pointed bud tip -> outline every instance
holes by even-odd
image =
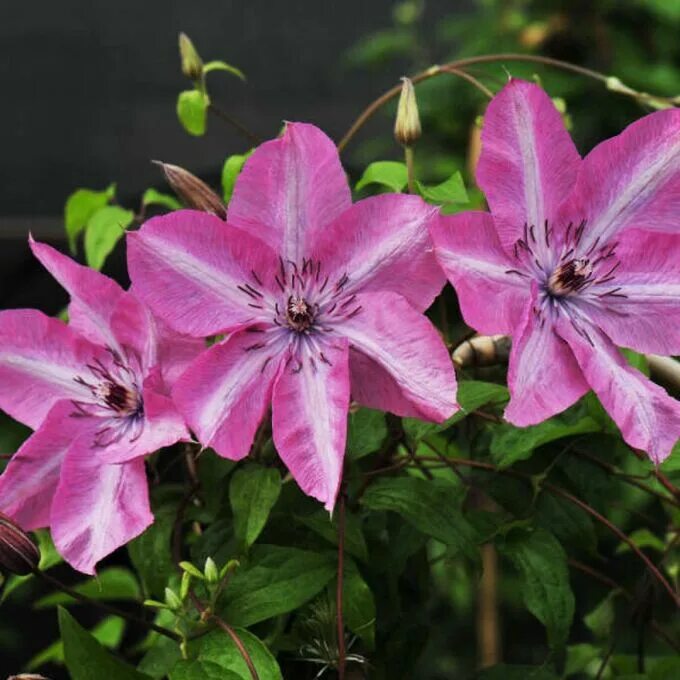
[[[18,575],[25,575],[31,573],[38,566],[40,559],[40,552],[27,533],[23,531],[19,525],[6,515],[0,512],[0,568]]]
[[[179,32],[179,47],[182,71],[184,75],[193,80],[197,80],[201,78],[203,74],[203,62],[189,37],[184,32]]]
[[[407,147],[412,146],[420,137],[422,133],[415,91],[412,81],[406,77],[402,77],[402,87],[397,109],[397,113],[394,131],[395,138],[400,145]]]
[[[179,166],[159,161],[151,161],[160,167],[169,185],[187,207],[213,214],[223,220],[226,220],[226,206],[222,200],[207,184],[187,170]]]

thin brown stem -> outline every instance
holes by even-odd
[[[338,660],[337,661],[338,680],[344,680],[345,676],[346,656],[344,627],[343,614],[343,596],[344,562],[345,522],[345,499],[343,491],[341,490],[338,501],[338,559],[337,574],[336,607],[337,637]]]
[[[253,145],[258,145],[262,142],[261,138],[256,135],[249,130],[241,123],[212,102],[208,106],[209,111],[222,120],[226,122],[233,127]]]
[[[487,98],[492,99],[495,94],[479,80],[466,71],[461,70],[454,67],[446,66],[442,66],[440,71],[454,75],[455,75],[467,81],[483,93]]]

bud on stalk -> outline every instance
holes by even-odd
[[[179,48],[181,60],[181,66],[183,74],[194,81],[199,80],[203,75],[203,62],[189,37],[184,33],[179,33]]]
[[[0,512],[0,568],[18,575],[25,575],[30,573],[37,567],[40,560],[40,552],[28,535],[11,519]]]
[[[421,137],[421,127],[418,109],[414,87],[412,81],[406,77],[402,77],[402,83],[403,83],[398,105],[394,131],[395,138],[399,144],[405,147],[410,147]]]
[[[160,166],[166,179],[174,191],[188,207],[211,213],[224,220],[226,219],[226,207],[220,197],[203,181],[182,167],[157,161],[152,161]]]

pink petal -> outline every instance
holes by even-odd
[[[624,229],[631,227],[675,233],[680,227],[680,110],[675,108],[652,113],[630,125],[619,135],[601,143],[587,155],[583,162],[567,209],[571,218],[576,222],[586,218],[587,222],[582,248],[587,249],[598,237],[601,244],[607,243]]]
[[[345,448],[349,399],[348,342],[343,339],[338,339],[324,346],[323,351],[331,365],[320,361],[312,361],[307,354],[282,365],[274,385],[272,411],[273,438],[280,456],[303,491],[323,503],[328,512],[333,510],[340,485]]]
[[[80,419],[70,417],[75,407],[69,402],[61,401],[54,406],[39,429],[27,439],[18,451],[14,454],[0,478],[0,510],[14,519],[27,531],[50,526],[50,509],[59,479],[62,463],[67,450],[79,433],[79,428],[82,424]]]
[[[271,397],[272,384],[279,364],[279,354],[282,350],[278,347],[247,349],[263,340],[263,334],[249,332],[245,330],[233,334],[226,340],[203,352],[189,367],[176,383],[172,392],[174,400],[190,427],[204,446],[214,448],[216,452],[224,457],[235,460],[241,459],[248,454],[257,429],[267,410]]]
[[[162,319],[179,332],[201,337],[235,329],[263,316],[264,312],[253,297],[237,287],[247,284],[259,289],[264,286],[256,279],[259,271],[262,281],[273,283],[273,279],[263,275],[275,271],[279,260],[263,242],[205,212],[184,210],[153,218],[144,224],[139,231],[128,234],[128,264],[134,292]]]
[[[566,409],[591,389],[584,377],[572,352],[566,342],[555,333],[551,318],[538,318],[534,310],[536,297],[535,292],[525,309],[523,323],[514,336],[509,362],[508,383],[511,399],[505,411],[505,419],[517,426],[526,426],[539,423]]]
[[[470,211],[451,216],[442,216],[430,226],[437,260],[456,290],[463,316],[467,324],[480,332],[488,334],[503,333],[512,333],[521,322],[523,310],[529,297],[529,279],[525,276],[522,264],[507,255],[499,240],[493,218],[487,213]]]
[[[9,310],[0,312],[0,407],[14,418],[34,429],[38,427],[54,404],[61,399],[82,400],[90,401],[91,391],[76,382],[78,375],[89,374],[86,365],[102,354],[102,350],[81,337],[59,320],[51,318],[36,310]]]
[[[150,508],[144,460],[137,460],[121,465],[109,465],[101,463],[82,438],[75,441],[67,453],[62,468],[61,476],[52,507],[51,518],[51,528],[53,540],[58,551],[75,569],[87,574],[94,574],[96,563],[143,532],[154,521]]]
[[[320,236],[312,255],[321,262],[323,272],[339,279],[345,273],[350,277],[344,289],[348,292],[386,290],[401,294],[419,309],[423,310],[429,307],[446,282],[435,262],[427,224],[436,218],[437,210],[417,196],[385,194],[360,201],[341,214]]]
[[[536,85],[520,80],[512,79],[491,101],[484,116],[482,135],[482,149],[477,170],[477,181],[485,194],[496,222],[501,242],[506,248],[513,245],[521,237],[524,223],[541,229],[546,219],[552,224],[557,216],[559,206],[573,187],[580,161],[578,153],[564,125],[561,116],[544,90]]]
[[[619,427],[626,442],[632,447],[646,451],[657,465],[669,455],[680,435],[680,402],[673,399],[660,387],[653,383],[641,373],[629,366],[621,354],[606,336],[597,328],[584,319],[578,321],[582,331],[588,334],[588,340],[565,318],[561,318],[557,330],[570,346],[587,380],[609,414]]]
[[[620,263],[614,274],[613,280],[604,284],[594,285],[584,290],[582,298],[583,312],[601,328],[615,344],[643,352],[673,355],[680,354],[680,235],[641,231],[636,229],[629,229],[621,234],[616,249],[616,258]]]
[[[316,235],[351,205],[351,195],[335,144],[320,130],[312,125],[300,123],[287,123],[283,134],[280,138],[261,144],[247,161],[237,180],[228,208],[227,222],[261,238],[286,259],[298,263],[308,256]]]
[[[72,299],[69,308],[69,325],[95,344],[117,348],[117,344],[110,327],[112,313],[123,291],[115,281],[92,269],[81,265],[47,245],[30,239],[30,245],[33,253],[69,294]]]
[[[337,332],[348,338],[352,349],[369,357],[389,378],[380,376],[379,371],[373,370],[367,372],[353,371],[352,391],[354,398],[367,405],[402,415],[413,415],[412,410],[404,410],[404,400],[417,409],[418,417],[439,422],[451,416],[456,410],[456,376],[448,352],[437,331],[428,319],[399,295],[389,292],[358,294],[356,302],[361,308],[361,312],[337,325]],[[392,380],[402,396],[394,398],[396,392]]]

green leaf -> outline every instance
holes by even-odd
[[[156,680],[161,680],[167,677],[170,671],[182,657],[179,645],[174,641],[166,637],[152,632],[144,643],[144,648],[148,649],[136,668]],[[171,626],[175,618],[174,614],[166,610],[155,621],[161,625]],[[163,620],[163,616],[167,616],[169,620]]]
[[[629,536],[630,540],[639,548],[650,548],[662,553],[666,551],[666,546],[662,540],[648,529],[646,528],[639,528],[630,533]],[[630,546],[626,543],[620,543],[616,550],[616,554],[632,551],[631,550]]]
[[[174,196],[160,192],[153,188],[149,188],[143,193],[142,202],[143,206],[154,205],[159,205],[167,208],[172,211],[182,208],[181,204]]]
[[[549,669],[542,667],[523,665],[499,664],[481,671],[474,677],[478,680],[558,680],[558,676]]]
[[[519,428],[505,424],[497,426],[494,430],[490,448],[492,459],[502,468],[508,467],[517,461],[529,458],[535,449],[540,446],[556,440],[571,436],[601,431],[601,427],[595,420],[588,416],[575,419],[565,414],[552,418],[537,425],[524,428]]]
[[[426,186],[419,182],[416,183],[418,190],[421,195],[427,202],[439,205],[456,204],[461,204],[468,203],[469,200],[460,171],[456,171],[445,181],[435,186]]]
[[[355,186],[356,192],[371,184],[378,184],[386,187],[395,192],[401,192],[403,188],[407,185],[408,178],[406,164],[394,161],[377,161],[368,165],[360,179]]]
[[[347,512],[345,518],[345,548],[348,553],[365,562],[368,561],[368,551],[365,539],[362,531],[360,518],[355,513]],[[320,510],[310,515],[295,517],[313,531],[337,547],[338,541],[338,528],[337,517],[331,518],[326,510]]]
[[[94,269],[100,270],[108,256],[134,219],[134,212],[115,206],[106,206],[93,213],[88,221],[85,233],[84,247],[87,264]]]
[[[250,464],[237,470],[231,477],[229,489],[229,496],[234,518],[234,531],[237,538],[247,549],[253,544],[265,526],[271,510],[278,498],[281,490],[281,481],[279,472],[274,468],[268,468],[258,465]]]
[[[566,644],[574,613],[574,597],[570,586],[566,554],[558,541],[546,530],[539,528],[530,533],[522,530],[513,530],[507,534],[504,541],[499,544],[500,551],[510,559],[522,576],[522,593],[527,609],[543,623],[547,630],[548,641],[551,647],[558,649]]]
[[[587,627],[591,630],[595,637],[601,640],[605,640],[610,637],[616,616],[614,601],[618,595],[615,591],[612,591],[594,608],[582,619]]]
[[[355,563],[350,559],[346,564],[343,576],[343,607],[344,621],[350,631],[359,637],[370,650],[374,649],[375,641],[376,607],[372,591],[363,578]]]
[[[236,67],[220,60],[214,60],[204,64],[203,69],[203,74],[205,75],[213,71],[224,71],[228,72],[244,81],[246,80],[246,78],[242,71]]]
[[[443,432],[476,410],[488,404],[503,403],[508,400],[508,389],[502,385],[478,381],[464,381],[459,383],[457,398],[461,409],[443,423],[439,424],[426,422],[415,418],[403,418],[403,424],[404,430],[413,440],[418,441],[430,435]]]
[[[372,510],[394,511],[403,517],[407,522],[420,531],[458,550],[469,557],[475,559],[478,553],[476,547],[478,536],[471,524],[467,521],[458,507],[462,494],[460,488],[442,480],[426,480],[414,477],[400,477],[380,479],[369,487],[362,499],[363,505]]]
[[[197,657],[191,661],[180,661],[169,674],[170,680],[230,680],[234,677],[238,680],[251,680],[252,676],[241,654],[232,639],[222,631],[213,631],[189,644],[189,655]],[[262,641],[251,633],[241,628],[235,628],[234,631],[249,654],[260,680],[282,680],[281,671],[275,659]]]
[[[322,590],[335,573],[336,566],[334,556],[294,548],[273,546],[255,546],[252,551],[252,560],[249,567],[237,570],[231,578],[225,592],[223,614],[226,620],[235,625],[249,626],[272,617],[294,610],[309,600]]]
[[[201,136],[205,133],[206,129],[207,109],[210,102],[208,96],[203,92],[195,89],[180,92],[178,97],[176,110],[180,122],[187,132],[195,136]]]
[[[75,591],[91,599],[99,601],[128,600],[139,600],[141,596],[139,585],[134,575],[127,569],[120,567],[111,567],[100,571],[96,577],[87,580],[73,587]],[[37,610],[63,604],[67,605],[74,604],[79,602],[64,592],[56,592],[38,599],[34,606]]]
[[[572,551],[584,551],[596,556],[597,548],[597,538],[592,520],[586,512],[565,499],[547,492],[541,494],[537,500],[535,520],[537,524],[547,530],[552,531],[562,544]]]
[[[388,433],[384,412],[366,408],[359,408],[356,412],[350,413],[348,419],[347,448],[348,456],[355,460],[374,452],[380,448]]]
[[[73,680],[101,680],[105,678],[109,680],[149,680],[147,676],[109,654],[101,643],[96,640],[90,633],[80,626],[74,618],[64,609],[60,607],[58,613],[60,631],[64,646],[65,663]]]
[[[252,154],[252,149],[246,153],[241,155],[231,155],[225,160],[222,171],[221,178],[223,197],[224,202],[228,203],[231,199],[236,181],[246,161]]]
[[[78,235],[84,230],[89,220],[94,213],[108,204],[115,194],[115,184],[111,184],[108,188],[102,191],[87,189],[78,189],[68,197],[65,207],[65,227],[70,249],[74,253],[76,252]]]

